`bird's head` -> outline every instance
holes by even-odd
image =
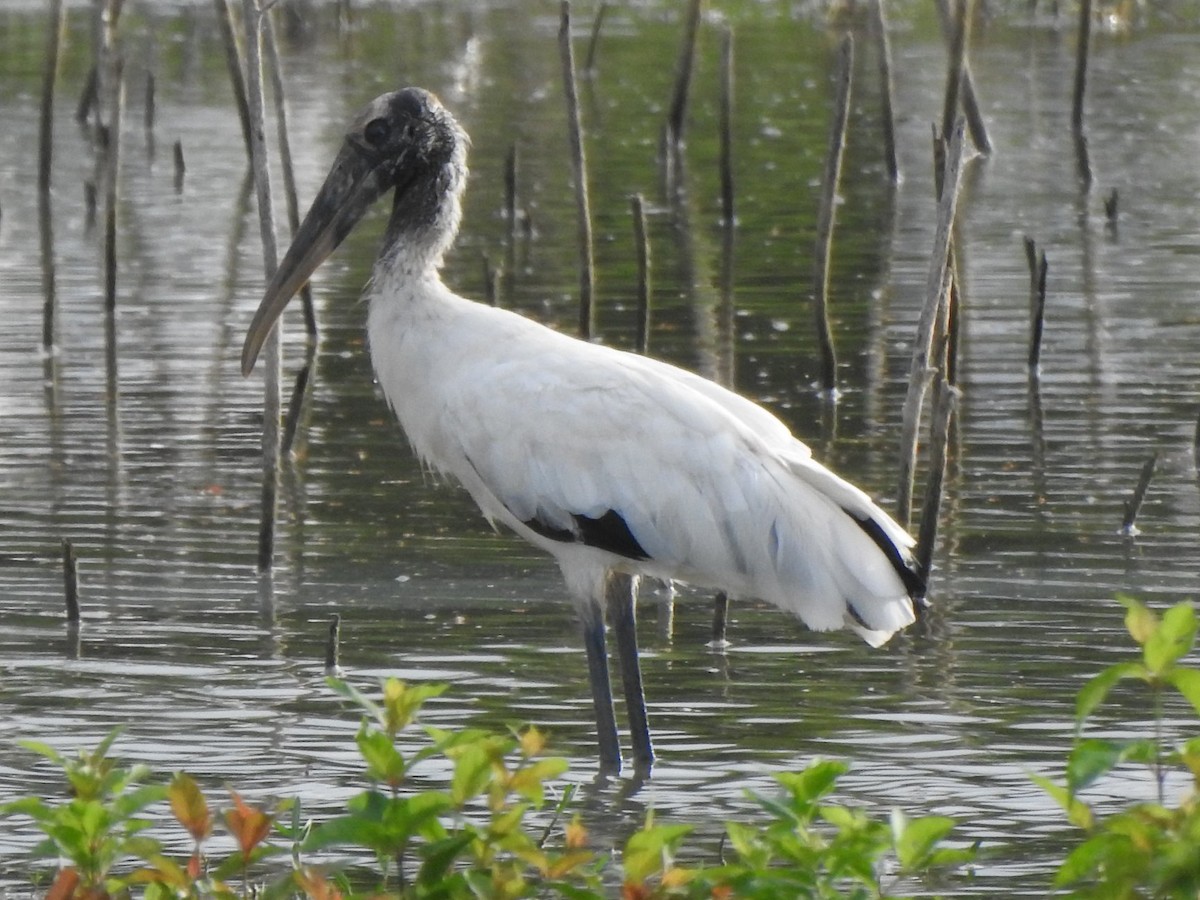
[[[382,258],[403,258],[405,265],[415,270],[436,268],[455,237],[461,213],[460,198],[466,180],[466,134],[433,94],[418,88],[408,88],[377,97],[358,114],[332,167],[266,291],[248,331],[242,354],[242,374],[249,374],[269,331],[288,303],[318,267],[348,235],[375,201],[395,188],[394,206],[384,242]]]

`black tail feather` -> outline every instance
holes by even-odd
[[[927,589],[926,582],[915,569],[915,562],[910,555],[906,554],[890,540],[878,522],[870,518],[861,518],[853,513],[846,511],[886,556],[901,580],[909,596],[914,602],[914,611],[919,614],[921,608],[928,606],[925,598]]]

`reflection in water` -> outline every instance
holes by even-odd
[[[597,847],[622,841],[652,807],[660,821],[697,821],[694,857],[711,862],[723,820],[751,814],[745,791],[772,792],[771,774],[825,755],[853,760],[844,799],[880,812],[952,813],[990,855],[957,894],[1042,896],[1068,828],[1026,773],[1058,773],[1072,737],[1073,693],[1084,676],[1127,656],[1113,591],[1132,590],[1159,604],[1197,593],[1200,519],[1192,454],[1200,330],[1190,299],[1199,280],[1193,155],[1200,100],[1174,87],[1200,79],[1193,37],[1144,32],[1093,46],[1092,162],[1122,192],[1121,233],[1095,237],[1090,206],[1075,180],[1066,96],[1073,48],[1039,23],[1017,29],[995,20],[976,43],[972,74],[985,96],[995,155],[975,171],[957,239],[964,286],[960,417],[954,433],[930,613],[876,656],[838,635],[810,635],[760,603],[735,602],[728,650],[709,651],[711,597],[679,586],[677,607],[647,587],[641,616],[644,672],[660,760],[650,781],[593,782],[591,711],[575,624],[552,564],[480,522],[460,492],[436,488],[405,451],[362,355],[363,306],[353,302],[368,273],[383,221],[353,237],[316,282],[323,344],[290,368],[312,365],[292,456],[284,468],[279,571],[265,584],[254,573],[260,396],[236,371],[235,348],[260,290],[244,160],[213,23],[199,7],[141,7],[155,50],[128,48],[130,84],[155,71],[158,136],[188,149],[188,177],[178,193],[167,154],[124,154],[120,314],[111,323],[117,356],[107,355],[97,236],[88,233],[78,183],[92,176],[89,139],[60,114],[52,231],[39,215],[27,145],[36,131],[42,12],[0,12],[0,187],[0,316],[0,722],[4,731],[74,750],[126,722],[118,752],[165,772],[186,767],[206,785],[299,795],[313,815],[330,815],[361,785],[352,742],[357,718],[322,686],[328,620],[341,615],[346,676],[365,691],[382,675],[452,683],[426,716],[437,727],[538,721],[567,755]],[[933,235],[927,123],[940,106],[942,71],[926,64],[939,39],[901,22],[892,37],[903,183],[893,190],[878,167],[875,96],[863,90],[852,118],[833,272],[844,385],[835,434],[812,390],[814,349],[799,298],[808,290],[812,200],[825,142],[826,36],[820,26],[763,9],[738,22],[738,227],[716,233],[715,41],[701,36],[686,157],[672,160],[660,214],[650,217],[657,255],[653,352],[706,372],[765,402],[856,483],[892,490],[898,408]],[[505,248],[504,304],[571,329],[574,258],[553,13],[520,2],[461,15],[434,5],[319,8],[282,34],[300,194],[309,197],[344,127],[344,110],[406,82],[453,94],[476,144],[465,231],[446,271],[450,283],[475,286],[482,251]],[[628,194],[655,191],[655,145],[679,35],[673,7],[612,14],[589,94],[599,269],[610,306],[597,311],[613,344],[631,335]],[[1030,381],[1023,233],[1037,236],[1053,265],[1041,381]],[[1131,476],[1153,448],[1163,461],[1132,542],[1115,534]],[[64,634],[59,548],[66,536],[80,549],[85,626]],[[0,748],[0,801],[50,786],[31,757]],[[1100,726],[1118,737],[1143,736],[1147,712],[1118,692]],[[20,822],[0,833],[0,882],[23,881],[7,865],[35,842]],[[505,155],[521,147],[519,216],[503,215]],[[1095,786],[1101,808],[1137,794],[1143,786],[1114,778]],[[61,91],[74,96],[87,74],[66,58]],[[57,355],[38,351],[51,296]]]

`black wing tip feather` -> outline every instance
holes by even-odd
[[[577,529],[563,529],[534,518],[524,521],[524,525],[537,534],[555,541],[566,543],[578,543],[604,550],[629,559],[642,560],[651,558],[634,536],[622,516],[614,510],[610,509],[598,518],[579,514],[570,514]]]
[[[925,577],[915,568],[916,562],[908,559],[886,534],[878,522],[871,518],[862,518],[847,511],[850,516],[872,540],[886,556],[901,580],[910,598],[913,602],[914,611],[918,616],[923,609],[929,607],[926,599],[927,587]]]

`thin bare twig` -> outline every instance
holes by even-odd
[[[340,615],[334,614],[329,624],[325,656],[325,670],[327,675],[337,677],[341,676],[341,668],[339,664],[340,626]]]
[[[79,603],[77,558],[72,542],[63,539],[62,544],[62,557],[65,601],[67,618],[68,623],[78,624],[81,620]]]
[[[1157,453],[1153,453],[1143,465],[1137,484],[1129,500],[1125,501],[1125,511],[1120,533],[1127,536],[1136,536],[1139,532],[1135,524],[1136,519],[1144,500],[1157,463]]]
[[[1085,191],[1090,190],[1093,180],[1087,141],[1083,126],[1084,108],[1092,13],[1092,0],[1081,0],[1078,30],[1076,64],[1074,78],[1072,101],[1072,133],[1076,153],[1077,171]]]
[[[631,199],[631,210],[634,227],[634,235],[637,264],[637,320],[635,346],[638,353],[644,354],[648,351],[650,320],[650,276],[651,258],[644,209],[644,202],[641,194],[635,194]]]
[[[559,39],[567,107],[568,129],[577,206],[577,228],[580,263],[580,299],[579,330],[581,338],[590,339],[593,331],[594,258],[586,163],[577,89],[571,33],[570,0],[562,0]]]
[[[262,55],[262,15],[255,0],[243,0],[247,68],[245,81],[249,131],[249,150],[256,192],[266,282],[274,277],[278,264],[278,254],[274,224],[274,215],[265,132]],[[262,506],[258,550],[258,568],[260,572],[270,571],[273,565],[280,451],[281,375],[281,346],[280,329],[276,323],[263,346],[264,372],[264,396]]]
[[[290,233],[293,237],[299,229],[299,205],[290,142],[285,91],[275,35],[274,18],[269,10],[275,6],[272,2],[263,10],[263,47],[273,93],[278,144]],[[301,288],[300,293],[306,332],[310,340],[317,340],[318,328],[310,283],[306,282]]]
[[[891,70],[892,65],[889,34],[883,0],[869,0],[871,31],[876,43],[880,84],[882,127],[884,142],[885,162],[890,182],[895,185],[901,180],[896,149],[893,98],[894,91]]]
[[[53,108],[58,75],[60,50],[63,38],[64,20],[61,0],[51,0],[39,126],[39,151],[38,192],[39,232],[43,279],[43,349],[48,353],[54,344],[55,319],[57,307],[55,269],[53,262],[53,235],[50,188],[51,184],[53,149]]]
[[[1030,377],[1036,379],[1040,377],[1040,360],[1044,326],[1046,291],[1046,283],[1048,268],[1047,258],[1044,251],[1039,252],[1033,239],[1026,235],[1024,242],[1027,260],[1030,272],[1030,293],[1031,321],[1030,344],[1028,358],[1028,366]]]
[[[723,221],[727,224],[732,224],[735,218],[734,205],[734,185],[732,151],[733,86],[734,82],[733,31],[727,27],[721,32],[721,69],[719,119],[721,204]]]
[[[110,120],[105,131],[107,160],[105,214],[104,284],[105,308],[110,315],[116,308],[117,253],[116,248],[117,219],[116,214],[119,197],[119,181],[121,137],[123,122],[125,89],[123,60],[119,56],[114,63]]]
[[[608,8],[607,0],[602,0],[597,10],[593,23],[585,59],[583,71],[590,77],[595,71],[595,63],[602,23]]]
[[[668,144],[672,143],[679,144],[683,142],[686,120],[687,109],[703,0],[690,0],[684,24],[684,32],[676,72],[676,76],[668,116]]]
[[[246,81],[228,0],[213,0],[215,15],[225,51],[227,69],[229,73],[248,158],[252,158],[250,123],[250,113],[248,103]]]
[[[973,144],[979,153],[986,155],[992,153],[992,144],[978,102],[974,81],[969,62],[964,55],[961,67],[961,80],[957,88],[961,95],[961,106],[967,122],[967,128]],[[936,6],[943,35],[948,44],[953,43],[953,33],[956,21],[952,18],[948,0],[936,0]],[[949,126],[943,122],[943,134],[949,133]]]
[[[959,392],[943,378],[939,380],[931,423],[930,468],[919,529],[916,550],[917,573],[921,581],[928,586],[939,523],[947,456],[950,421],[956,409]]]
[[[847,33],[840,42],[835,62],[836,92],[818,214],[813,283],[814,319],[820,352],[822,393],[829,399],[836,399],[837,378],[836,373],[837,364],[828,311],[829,272],[832,253],[832,241],[850,101],[854,50],[852,37]]]

